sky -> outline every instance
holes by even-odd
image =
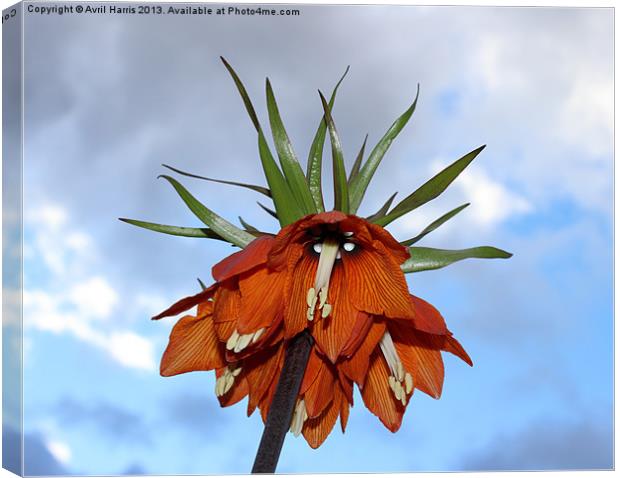
[[[359,212],[370,215],[396,190],[402,199],[440,169],[483,143],[488,146],[444,195],[387,227],[398,240],[408,239],[445,212],[467,201],[472,205],[419,244],[450,249],[492,244],[515,254],[509,261],[464,261],[446,269],[409,275],[410,291],[436,305],[473,360],[473,369],[447,355],[444,390],[440,401],[416,392],[397,434],[388,432],[356,396],[346,435],[335,429],[318,451],[290,435],[286,440],[278,472],[345,472],[606,469],[613,467],[612,209],[613,187],[613,14],[611,9],[375,6],[300,6],[299,17],[26,14],[24,42],[24,365],[23,372],[25,465],[27,474],[182,474],[248,473],[263,429],[259,415],[246,418],[244,404],[221,410],[215,397],[213,373],[194,373],[168,378],[158,376],[158,363],[175,319],[153,322],[148,319],[179,298],[198,292],[197,277],[209,283],[211,266],[234,250],[220,242],[160,235],[118,222],[118,216],[189,226],[200,226],[166,182],[157,179],[164,163],[212,177],[264,184],[253,127],[219,56],[226,57],[244,81],[265,127],[264,80],[269,75],[291,140],[303,161],[322,113],[317,88],[327,93],[350,64],[333,112],[349,168],[366,134],[373,145],[411,102],[420,83],[420,97],[414,117],[389,150]],[[262,230],[277,231],[277,224],[256,205],[257,193],[185,178],[182,182],[211,209],[235,222],[238,215]],[[5,427],[5,438],[20,431]],[[19,295],[5,284],[5,294]]]

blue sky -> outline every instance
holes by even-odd
[[[265,124],[264,77],[270,76],[284,120],[299,155],[304,159],[322,111],[316,89],[329,90],[348,64],[352,68],[341,89],[333,112],[350,166],[366,132],[372,145],[412,100],[418,82],[422,90],[414,118],[391,148],[360,210],[372,214],[394,190],[403,197],[446,164],[484,143],[487,148],[445,195],[388,227],[397,238],[406,240],[443,213],[469,200],[472,206],[420,243],[431,247],[458,248],[492,243],[516,254],[510,261],[471,261],[409,277],[410,290],[437,306],[474,361],[473,369],[447,355],[443,397],[437,401],[417,392],[396,435],[389,432],[364,408],[357,394],[346,435],[336,429],[320,449],[311,450],[302,439],[286,438],[279,472],[501,470],[610,468],[612,464],[612,370],[613,18],[611,9],[302,6],[300,17],[276,18],[242,17],[26,16],[25,58],[24,245],[24,419],[27,473],[100,474],[133,473],[246,473],[250,468],[263,425],[257,415],[246,419],[244,405],[220,410],[213,392],[214,378],[207,372],[162,379],[156,369],[174,320],[151,322],[149,317],[180,297],[197,291],[196,277],[210,281],[210,266],[231,252],[231,247],[214,242],[157,235],[118,222],[120,216],[181,225],[199,225],[168,185],[157,179],[162,163],[216,177],[263,183],[252,126],[218,56],[224,55],[242,76]],[[186,179],[184,183],[211,208],[233,220],[239,215],[259,228],[274,231],[277,225],[255,205],[256,193]]]

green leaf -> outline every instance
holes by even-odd
[[[221,59],[234,81],[241,96],[247,111],[258,133],[258,146],[261,163],[273,200],[277,213],[277,217],[281,225],[284,226],[295,221],[303,216],[303,212],[296,200],[283,175],[276,163],[269,149],[257,116],[251,101],[244,86],[236,73],[222,56]]]
[[[261,186],[238,182],[226,180],[216,179],[198,175],[186,172],[165,164],[161,165],[177,173],[185,176],[199,179],[218,183],[237,186],[249,189],[262,194],[268,197],[271,197],[271,193],[269,189],[265,187]]]
[[[207,228],[198,228],[174,226],[160,224],[125,218],[119,218],[119,220],[132,225],[153,231],[166,234],[185,237],[206,238],[220,240],[228,242],[212,230]]]
[[[362,163],[366,145],[368,137],[368,134],[366,134],[364,141],[354,163],[350,172],[348,181],[349,187],[359,173],[360,168]]]
[[[425,183],[395,206],[393,210],[376,223],[382,226],[385,226],[399,217],[409,212],[439,196],[458,176],[487,145],[483,145],[464,156],[447,167]]]
[[[374,222],[384,216],[387,212],[391,206],[392,203],[398,193],[396,191],[384,204],[378,211],[370,216],[366,217],[366,220],[370,222]]]
[[[267,77],[266,85],[267,106],[273,139],[284,175],[293,193],[305,214],[317,213],[317,210],[304,174],[283,124],[269,79]]]
[[[252,103],[246,90],[243,84],[238,76],[234,70],[230,65],[224,58],[225,57],[220,56],[221,61],[222,61],[232,78],[241,96],[247,111],[258,133],[262,130],[256,113]]]
[[[307,170],[307,179],[310,190],[318,212],[323,212],[325,209],[322,193],[322,159],[327,126],[322,115],[319,126],[311,146],[308,159]],[[338,88],[349,71],[349,66],[348,66],[332,92],[329,103],[330,110],[332,110]]]
[[[391,144],[407,123],[415,110],[419,94],[419,84],[418,84],[416,96],[412,104],[391,126],[382,138],[373,149],[368,159],[364,164],[359,172],[352,181],[350,194],[351,202],[350,212],[355,214],[360,205],[367,188],[377,168]]]
[[[270,215],[275,218],[278,219],[278,216],[275,211],[274,211],[268,207],[257,201],[257,204],[265,211]]]
[[[206,285],[202,282],[200,278],[197,278],[197,282],[198,281],[200,286],[203,292],[204,291],[207,289]]]
[[[213,230],[217,234],[229,242],[243,248],[256,238],[247,232],[240,229],[213,212],[196,199],[185,187],[173,178],[166,175],[161,175],[161,177],[167,180],[173,187],[189,208],[199,219]]]
[[[493,259],[497,258],[506,259],[512,257],[512,254],[494,247],[485,246],[460,250],[446,250],[421,247],[410,247],[409,250],[411,257],[401,265],[402,272],[407,273],[438,269],[452,264],[455,262],[470,258]]]
[[[347,180],[342,149],[340,140],[336,130],[329,106],[320,90],[319,93],[324,111],[324,117],[326,120],[330,136],[332,148],[333,179],[334,183],[334,194],[335,202],[334,209],[349,214],[349,197]]]
[[[464,209],[470,205],[470,203],[466,203],[458,207],[441,216],[441,217],[434,221],[424,229],[416,236],[400,243],[405,246],[410,246],[420,240],[425,236],[431,232],[435,230],[443,224],[455,216]]]
[[[241,224],[246,231],[253,234],[254,235],[256,235],[252,233],[261,233],[258,229],[253,226],[249,224],[240,216],[238,216],[238,218]]]

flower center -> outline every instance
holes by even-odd
[[[407,402],[406,396],[413,392],[413,378],[410,373],[405,372],[404,368],[393,342],[391,335],[386,330],[380,342],[380,347],[382,352],[391,371],[391,375],[388,379],[388,383],[394,394],[397,400],[401,401],[404,407]]]
[[[333,306],[327,302],[329,283],[335,261],[342,258],[342,251],[349,253],[355,250],[357,246],[355,243],[347,239],[353,236],[353,232],[342,232],[343,240],[339,240],[335,238],[329,237],[319,240],[313,244],[312,248],[315,253],[319,255],[319,263],[317,269],[314,286],[308,290],[307,297],[307,320],[313,321],[316,307],[318,302],[318,307],[321,312],[321,317],[325,318],[330,315]]]
[[[315,251],[319,251],[320,255],[315,280],[314,287],[309,289],[307,295],[307,306],[308,304],[307,319],[311,322],[313,319],[316,306],[318,301],[319,308],[322,318],[327,317],[331,312],[331,306],[327,301],[329,283],[334,264],[338,254],[340,245],[338,241],[332,238],[327,238],[321,243],[316,243],[313,247]]]

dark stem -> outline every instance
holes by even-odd
[[[290,341],[287,348],[283,367],[267,417],[265,426],[251,473],[274,473],[277,465],[286,434],[289,430],[298,394],[314,340],[308,331],[304,331]]]

